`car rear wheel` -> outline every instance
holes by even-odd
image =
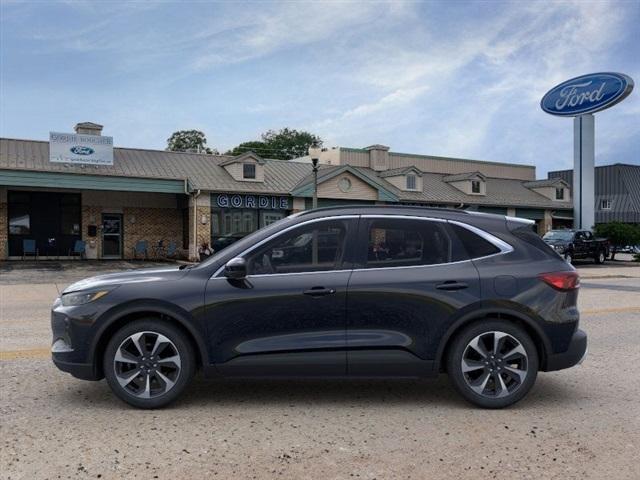
[[[447,361],[447,371],[455,388],[465,399],[478,406],[485,408],[502,408],[515,403],[524,397],[535,383],[539,362],[536,348],[530,337],[521,327],[509,322],[498,320],[488,320],[473,324],[462,331],[453,340]]]
[[[187,386],[195,372],[195,359],[190,341],[180,329],[170,323],[154,319],[144,319],[135,321],[116,332],[110,340],[104,354],[104,372],[109,386],[118,397],[131,405],[141,408],[156,408],[164,406],[175,400]]]

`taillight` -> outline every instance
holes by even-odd
[[[575,289],[580,286],[579,276],[577,272],[573,271],[568,271],[564,272],[560,272],[544,273],[539,276],[545,283],[558,290],[566,291]]]

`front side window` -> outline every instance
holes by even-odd
[[[416,188],[416,175],[410,174],[406,176],[406,188],[409,190],[415,190]]]
[[[477,194],[481,193],[481,186],[480,182],[481,181],[475,180],[473,181],[472,182],[472,193],[476,193]]]
[[[249,274],[271,274],[294,273],[328,271],[342,268],[347,232],[348,220],[330,220],[305,225],[283,234],[268,243],[265,247],[261,247],[249,254],[247,261]]]
[[[243,178],[246,179],[255,179],[256,177],[256,165],[252,163],[244,163],[243,166]]]
[[[556,188],[556,199],[559,200],[563,200],[564,198],[564,188]]]
[[[376,219],[370,221],[368,228],[368,241],[365,268],[377,268],[411,266],[440,264],[452,261],[452,243],[447,231],[447,223],[423,220],[389,219]]]

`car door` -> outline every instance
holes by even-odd
[[[314,220],[292,227],[241,255],[246,260],[248,271],[246,279],[240,281],[227,279],[220,273],[208,282],[205,302],[209,349],[214,363],[222,374],[247,376],[308,375],[344,375],[346,370],[346,292],[352,264],[349,247],[356,233],[358,216]]]
[[[455,313],[480,299],[478,272],[463,250],[459,241],[452,233],[446,221],[417,217],[361,216],[358,241],[360,248],[349,284],[347,307],[347,366],[349,375],[365,375],[422,376],[430,373],[440,340],[451,324]]]
[[[586,256],[588,253],[588,246],[585,240],[585,232],[576,232],[574,239],[574,258],[578,258]]]

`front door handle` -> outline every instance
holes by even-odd
[[[468,284],[463,282],[451,281],[444,281],[446,282],[436,285],[437,290],[438,289],[452,291],[464,289],[468,288]]]
[[[322,286],[318,287],[314,287],[303,292],[306,296],[307,295],[315,297],[319,297],[328,295],[336,293],[336,289],[321,287]]]

